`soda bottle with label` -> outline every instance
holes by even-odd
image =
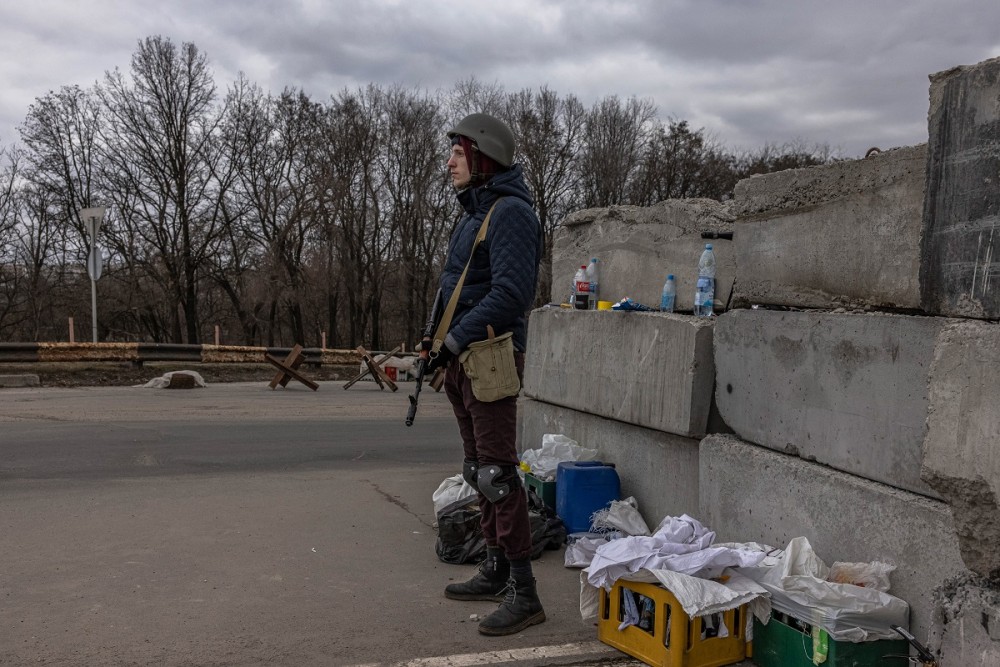
[[[575,291],[574,294],[574,308],[586,310],[589,308],[589,282],[586,276],[586,265],[582,265],[577,271],[574,278]]]

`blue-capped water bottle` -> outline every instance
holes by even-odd
[[[713,306],[715,286],[716,261],[711,244],[706,244],[698,265],[699,270],[694,305],[694,315],[708,317],[713,314]]]
[[[660,305],[660,312],[674,312],[675,307],[676,289],[674,275],[670,273],[667,277],[662,289]]]
[[[589,285],[589,309],[596,310],[598,301],[599,281],[598,259],[594,257],[587,266],[585,270],[585,275]]]

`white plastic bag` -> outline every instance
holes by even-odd
[[[629,536],[647,536],[651,534],[648,526],[639,512],[635,498],[631,496],[625,499],[612,501],[608,508],[596,511],[591,518],[591,524],[593,532],[619,531]]]
[[[772,606],[778,610],[813,625],[818,625],[828,632],[831,638],[838,641],[860,642],[881,639],[897,639],[898,635],[890,626],[908,627],[909,605],[901,599],[872,588],[827,581],[831,569],[816,555],[806,537],[796,537],[789,542],[780,561],[772,567],[743,567],[737,571],[756,581],[770,593]]]
[[[542,438],[542,445],[540,449],[526,450],[521,458],[523,468],[526,463],[533,475],[543,481],[551,481],[555,479],[558,463],[566,461],[586,461],[596,459],[597,453],[596,449],[583,448],[574,440],[562,434],[544,434]]]
[[[829,582],[851,584],[873,589],[886,593],[890,590],[889,574],[896,569],[895,565],[886,562],[875,561],[868,563],[834,562],[826,578]]]
[[[463,499],[467,498],[471,500],[475,498],[477,494],[474,488],[466,482],[461,474],[457,474],[442,481],[437,489],[432,495],[432,499],[436,518],[441,510],[450,505]]]

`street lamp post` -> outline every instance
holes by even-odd
[[[90,251],[87,261],[87,268],[92,287],[92,342],[96,343],[98,339],[96,289],[96,282],[100,277],[103,263],[100,249],[97,244],[97,236],[105,211],[105,207],[94,207],[80,210],[79,214],[85,225],[90,239]]]

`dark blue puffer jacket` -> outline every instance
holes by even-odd
[[[462,273],[484,217],[495,202],[502,197],[491,217],[485,240],[479,244],[469,268],[445,343],[453,353],[458,354],[472,342],[487,339],[486,325],[492,325],[497,336],[512,330],[515,350],[524,352],[526,343],[526,315],[533,303],[537,285],[539,263],[542,251],[542,229],[533,208],[533,200],[524,182],[521,165],[514,165],[512,169],[494,176],[487,184],[461,191],[458,198],[466,212],[453,231],[440,281],[443,303],[447,304]]]

